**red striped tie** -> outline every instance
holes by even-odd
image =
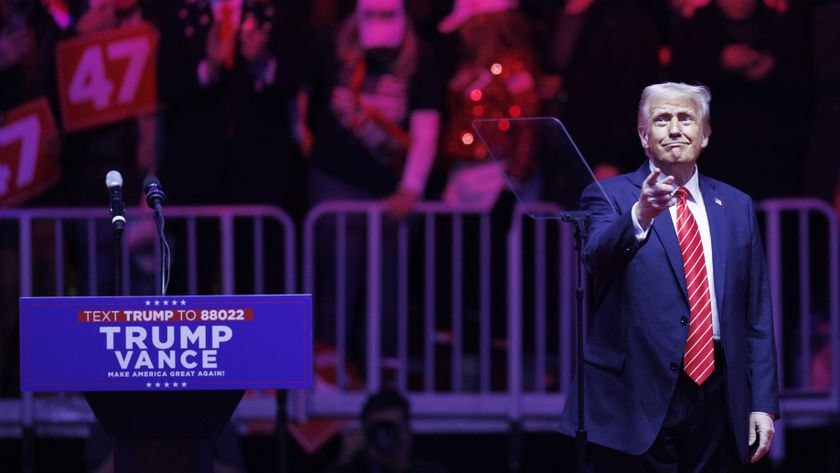
[[[712,316],[709,287],[702,243],[697,224],[687,204],[688,191],[682,186],[675,193],[678,200],[676,209],[678,241],[682,252],[690,310],[690,320],[689,331],[684,354],[684,369],[687,375],[700,386],[715,370],[713,341]]]

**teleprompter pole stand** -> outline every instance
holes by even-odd
[[[576,347],[578,376],[577,380],[578,400],[578,426],[575,437],[576,461],[576,473],[582,473],[586,472],[587,458],[586,452],[587,442],[587,432],[585,426],[584,365],[583,347],[584,343],[584,298],[583,275],[583,262],[582,258],[583,244],[587,236],[587,224],[591,215],[586,211],[571,211],[561,213],[561,221],[575,223],[575,247],[577,259],[576,310]]]

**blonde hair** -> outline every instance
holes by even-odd
[[[639,105],[637,121],[637,128],[640,133],[644,133],[647,129],[650,119],[650,106],[655,100],[679,97],[686,97],[690,99],[695,103],[700,116],[699,119],[702,124],[704,136],[711,136],[710,113],[710,109],[711,93],[708,87],[701,85],[691,85],[683,83],[665,82],[647,86],[642,93]]]

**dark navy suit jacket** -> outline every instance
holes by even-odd
[[[635,172],[600,181],[603,191],[594,183],[582,193],[582,207],[592,214],[583,260],[593,277],[594,300],[584,352],[586,428],[591,442],[634,455],[641,455],[651,446],[661,427],[676,385],[688,331],[689,307],[681,252],[670,213],[665,211],[655,218],[646,240],[638,242],[631,216],[631,208],[639,197],[642,184],[650,171],[647,162]],[[743,463],[747,461],[749,412],[758,411],[779,415],[778,386],[770,294],[764,254],[751,197],[728,185],[700,174],[699,183],[709,221],[713,254],[714,280],[720,326],[720,336],[726,364],[728,405],[737,450]],[[578,403],[577,390],[572,388],[562,416],[560,431],[573,436],[577,428]]]

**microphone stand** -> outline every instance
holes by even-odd
[[[115,286],[114,291],[114,295],[119,296],[125,295],[124,293],[122,281],[123,258],[122,243],[122,236],[125,230],[121,226],[115,225],[113,226],[114,242],[114,282]]]
[[[160,285],[160,295],[166,295],[167,285],[166,283],[167,261],[168,246],[166,240],[164,230],[164,219],[161,204],[156,204],[153,209],[155,224],[158,232],[160,245],[159,245],[161,254],[160,263],[160,272],[161,276]]]
[[[583,335],[585,318],[584,310],[583,265],[582,257],[583,243],[587,237],[587,230],[586,226],[591,215],[584,211],[570,211],[561,213],[561,221],[575,223],[575,247],[577,259],[576,308],[576,348],[578,376],[577,380],[578,402],[578,427],[575,438],[576,458],[576,473],[585,473],[587,462],[586,452],[587,440],[587,432],[585,426],[584,363],[583,349],[584,339]]]
[[[160,295],[166,295],[168,284],[169,276],[170,250],[165,236],[164,229],[163,204],[165,200],[165,195],[161,188],[160,182],[153,176],[147,176],[143,184],[147,204],[153,211],[155,223],[159,237],[159,246],[161,254],[160,269]]]
[[[125,296],[125,291],[123,290],[122,277],[123,260],[122,239],[125,222],[116,221],[112,219],[112,223],[114,242],[114,289],[113,294],[116,296]],[[126,467],[126,463],[116,461],[116,459],[124,456],[128,456],[128,444],[118,439],[114,439],[113,448],[116,463],[114,469],[115,473],[131,473]],[[100,404],[100,393],[94,392],[85,392],[84,395],[87,402],[93,409]]]

